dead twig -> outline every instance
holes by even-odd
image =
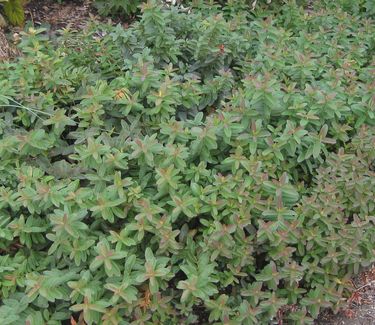
[[[369,282],[364,285],[363,285],[358,288],[357,287],[355,291],[359,291],[364,288],[373,284],[375,284],[375,280]]]

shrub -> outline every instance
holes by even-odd
[[[374,18],[375,16],[375,5],[374,1],[370,0],[362,0],[354,1],[344,0],[340,0],[334,5],[338,6],[337,5],[341,7],[344,11],[348,12],[348,13],[357,15],[359,14],[367,16]],[[333,6],[331,5],[333,4],[328,1],[323,1],[323,5],[326,6]]]
[[[97,24],[79,34],[65,29],[58,39],[49,39],[43,31],[31,29],[24,33],[19,46],[23,54],[18,60],[0,64],[0,156],[0,283],[2,302],[0,313],[1,324],[60,324],[72,316],[72,324],[80,318],[89,324],[265,324],[283,319],[292,324],[310,324],[322,308],[340,309],[350,289],[349,279],[355,272],[373,262],[374,222],[374,86],[372,76],[374,69],[374,25],[368,20],[348,14],[337,8],[306,15],[303,9],[291,4],[274,11],[250,13],[232,5],[197,9],[188,14],[175,9],[165,10],[150,2],[143,10],[140,20],[127,29]]]
[[[128,1],[120,0],[95,0],[94,5],[98,10],[100,14],[105,15],[113,14],[116,15],[123,15],[128,16],[133,14],[137,12],[139,6],[142,2],[142,0],[132,0]]]
[[[25,19],[24,6],[24,0],[0,0],[0,3],[3,7],[3,11],[7,20],[13,25],[15,25],[19,26],[23,24]],[[0,18],[2,18],[1,13],[0,14]]]

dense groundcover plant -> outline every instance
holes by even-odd
[[[199,3],[188,13],[175,8],[167,9],[150,2],[143,5],[140,19],[128,28],[94,24],[83,32],[64,30],[58,38],[49,38],[43,30],[27,29],[19,45],[23,55],[16,60],[0,63],[0,270],[1,324],[74,324],[79,320],[92,324],[267,324],[283,320],[289,324],[311,324],[323,308],[340,309],[350,291],[349,277],[374,261],[375,134],[374,25],[370,18],[346,12],[340,7],[323,7],[309,14],[293,3],[252,12],[231,1],[223,7]]]

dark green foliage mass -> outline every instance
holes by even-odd
[[[97,8],[99,13],[103,15],[109,15],[109,14],[122,16],[123,15],[128,16],[134,14],[138,11],[139,7],[142,3],[142,0],[108,0],[95,0],[93,5]]]
[[[232,1],[223,7],[199,5],[187,13],[175,8],[167,9],[150,2],[143,6],[140,19],[128,28],[94,24],[83,32],[64,30],[58,38],[49,38],[43,30],[27,29],[19,45],[22,55],[17,60],[0,63],[0,325],[67,324],[72,316],[77,322],[80,316],[88,324],[267,324],[283,319],[288,324],[311,324],[323,308],[340,309],[350,293],[349,277],[374,261],[375,135],[374,22],[360,12],[349,12],[339,7],[324,7],[311,13],[292,3],[251,12]]]

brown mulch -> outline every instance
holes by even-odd
[[[8,40],[6,36],[5,32],[1,27],[0,29],[0,61],[5,60],[9,58],[14,57],[18,55],[18,51],[13,43]]]
[[[92,6],[92,0],[87,0],[65,1],[61,3],[56,2],[56,0],[31,0],[27,5],[25,10],[26,12],[27,19],[31,21],[34,26],[49,24],[51,29],[54,30],[70,27],[76,29],[83,29],[89,20],[93,18],[98,19],[95,9]]]
[[[5,35],[2,29],[0,29],[0,60],[4,58],[10,57],[9,56],[9,45]]]

